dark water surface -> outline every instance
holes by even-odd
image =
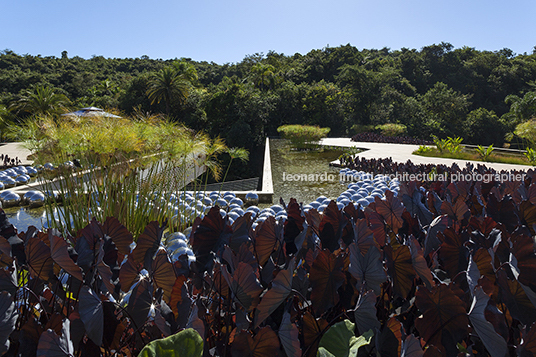
[[[330,162],[336,160],[344,151],[344,149],[330,148],[326,148],[321,151],[298,151],[293,149],[288,145],[288,141],[281,139],[270,139],[270,145],[272,172],[272,177],[274,189],[274,203],[278,203],[281,196],[287,204],[290,198],[295,198],[299,202],[306,204],[311,202],[322,195],[335,200],[346,188],[346,184],[339,182],[338,169],[328,166]],[[301,176],[296,182],[297,175]]]

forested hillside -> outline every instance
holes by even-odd
[[[136,111],[166,114],[192,128],[206,130],[211,136],[222,135],[230,147],[237,146],[255,150],[267,135],[277,135],[276,128],[283,124],[303,123],[331,127],[330,136],[349,136],[371,124],[400,123],[407,126],[409,136],[429,139],[431,135],[464,137],[464,143],[503,146],[505,134],[512,132],[516,125],[536,116],[536,53],[517,55],[506,49],[492,52],[466,47],[456,49],[447,42],[419,49],[382,50],[360,50],[350,45],[313,50],[306,54],[285,55],[273,52],[248,56],[239,63],[223,65],[186,59],[168,60],[142,58],[126,59],[95,57],[88,60],[62,53],[60,57],[46,57],[16,54],[8,50],[0,52],[0,115],[6,120],[18,120],[33,113],[26,106],[30,97],[47,88],[49,94],[62,95],[69,108],[92,106],[118,109],[127,115]]]

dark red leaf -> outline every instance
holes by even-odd
[[[339,297],[337,290],[345,280],[345,276],[342,269],[344,263],[342,258],[331,253],[324,249],[318,255],[314,261],[310,271],[309,279],[312,287],[311,298],[313,309],[317,315],[321,315],[331,307],[338,303]]]
[[[124,256],[130,254],[130,246],[133,241],[133,237],[129,230],[123,225],[114,217],[108,217],[104,223],[102,229],[103,233],[111,238],[117,248],[119,253]]]
[[[433,277],[430,269],[424,257],[423,251],[418,241],[413,236],[409,236],[409,246],[411,254],[412,260],[413,268],[417,274],[421,279],[427,288],[431,289],[434,284]]]
[[[355,243],[351,244],[349,249],[350,253],[350,259],[348,271],[357,281],[357,287],[359,291],[364,284],[367,291],[368,290],[372,290],[379,296],[381,288],[380,286],[387,278],[383,267],[381,253],[375,245],[371,246],[364,256]]]
[[[458,273],[467,269],[469,252],[465,244],[468,239],[467,235],[463,233],[461,234],[456,233],[453,228],[449,227],[442,232],[437,233],[443,242],[442,243],[439,252],[439,257],[444,269],[449,275],[452,280]]]
[[[342,238],[343,229],[347,223],[347,219],[339,209],[335,201],[332,200],[325,209],[322,216],[322,219],[319,226],[319,236],[323,249],[328,249],[331,253],[340,248],[339,240]]]
[[[495,221],[499,223],[503,223],[509,232],[511,232],[518,226],[519,222],[519,216],[517,207],[515,203],[510,195],[505,196],[501,201],[498,201],[494,194],[490,194],[488,197],[488,201],[486,207],[487,214]]]
[[[156,288],[162,288],[165,301],[169,303],[171,297],[172,289],[175,283],[176,277],[174,269],[172,264],[169,260],[167,252],[164,248],[160,248],[157,252],[152,264],[152,275],[154,284]]]
[[[523,201],[519,206],[521,223],[526,225],[529,229],[530,230],[532,235],[536,234],[533,227],[536,223],[536,205],[533,204],[529,201]]]
[[[97,346],[102,346],[103,333],[104,319],[102,302],[96,294],[87,286],[83,285],[80,290],[79,299],[79,305],[78,309],[81,319],[84,324],[87,335]]]
[[[497,281],[499,288],[501,300],[506,306],[512,317],[520,321],[524,324],[530,324],[536,321],[536,308],[532,303],[523,289],[520,283],[516,280],[510,280],[504,270],[501,269],[497,271]]]
[[[288,268],[280,271],[279,272],[272,282],[272,286],[263,296],[260,303],[257,307],[258,314],[256,317],[254,328],[258,327],[261,323],[277,309],[289,296],[292,290],[292,281],[294,270],[294,259],[292,259],[289,264]]]
[[[222,244],[221,238],[226,224],[220,213],[220,209],[217,205],[210,209],[209,213],[205,216],[201,222],[191,234],[190,244],[198,262],[204,267],[210,259],[211,252],[217,252]]]
[[[376,242],[382,247],[387,244],[387,234],[383,217],[379,213],[369,210],[370,205],[365,211],[366,218],[369,224],[370,228],[373,232],[373,236]]]
[[[403,225],[402,214],[404,210],[404,207],[400,200],[391,191],[387,190],[385,193],[385,200],[380,199],[377,195],[375,198],[376,208],[376,212],[380,214],[384,219],[387,225],[391,228],[394,233],[398,233],[398,231]]]
[[[355,221],[353,229],[354,235],[354,241],[364,255],[367,252],[371,246],[375,244],[374,237],[372,230],[368,226],[367,219],[359,219]]]
[[[425,238],[424,249],[424,256],[426,257],[432,252],[437,250],[441,246],[441,241],[437,237],[438,232],[442,232],[451,225],[451,221],[446,214],[435,218],[432,222],[429,227]]]
[[[375,331],[380,329],[381,325],[376,316],[377,311],[376,306],[376,300],[377,298],[373,291],[369,291],[364,294],[360,296],[356,306],[354,314],[356,326],[359,334],[361,335],[367,331],[371,329]]]
[[[439,284],[434,287],[432,291],[418,286],[415,296],[416,298],[415,303],[422,315],[415,322],[415,326],[419,332],[420,336],[429,344],[436,346],[445,351],[448,356],[457,355],[457,350],[456,345],[461,340],[467,336],[469,323],[463,302],[455,295],[449,286],[443,284]]]
[[[300,346],[299,335],[299,331],[295,323],[291,323],[290,316],[289,312],[284,312],[282,320],[278,332],[279,338],[284,349],[288,357],[298,357],[302,356],[302,350]]]
[[[134,287],[130,296],[126,310],[129,316],[132,320],[135,326],[135,329],[141,328],[145,323],[147,321],[153,300],[152,298],[153,290],[153,286],[147,278],[145,278],[140,280],[136,286]]]
[[[402,245],[395,250],[390,246],[386,246],[384,250],[386,261],[387,270],[393,285],[393,291],[399,296],[405,299],[407,299],[410,292],[413,286],[413,281],[415,276],[415,272],[413,268],[411,252],[408,246]]]
[[[188,293],[188,289],[186,283],[186,277],[182,276],[178,276],[172,288],[172,292],[170,302],[169,304],[173,312],[178,323],[179,327],[185,327],[189,317],[192,301]]]
[[[57,357],[62,356],[69,357],[74,356],[75,351],[72,342],[70,338],[70,322],[67,318],[63,323],[63,326],[61,336],[59,336],[52,330],[48,330],[42,333],[39,342],[37,350],[37,357]]]
[[[453,204],[447,201],[444,201],[441,206],[441,214],[445,214],[454,220],[460,221],[460,222],[466,219],[470,216],[470,211],[465,202],[461,200],[458,200]]]
[[[536,269],[536,255],[534,249],[534,241],[532,237],[525,234],[518,230],[517,230],[511,235],[511,240],[513,244],[512,254],[514,255],[517,261],[517,267],[519,271],[518,281],[522,284],[536,289],[536,279],[535,275]]]
[[[51,256],[54,261],[69,274],[78,280],[83,281],[83,276],[82,271],[78,265],[70,258],[68,251],[68,243],[62,238],[55,235],[51,235],[50,240],[51,248]]]
[[[256,230],[255,241],[255,250],[260,266],[264,266],[272,253],[280,248],[283,240],[283,232],[282,227],[278,224],[273,216],[269,216],[266,220],[259,225]]]
[[[505,357],[508,353],[507,342],[495,331],[493,325],[485,318],[485,311],[488,304],[489,298],[480,287],[477,287],[475,291],[473,302],[469,314],[469,319],[478,336],[479,336],[487,350],[492,357]]]
[[[157,221],[151,221],[145,228],[143,233],[138,237],[136,246],[132,253],[133,258],[136,262],[144,265],[147,270],[151,270],[153,257],[159,248],[162,237],[163,232],[165,227],[159,225]]]
[[[53,261],[51,255],[50,248],[43,241],[36,237],[30,237],[26,242],[25,247],[25,251],[27,263],[32,277],[37,279],[37,277],[46,282],[48,282],[49,278],[52,273]]]
[[[119,274],[119,280],[121,284],[121,291],[127,292],[130,288],[139,278],[139,273],[142,268],[142,264],[135,261],[132,254],[128,256],[128,257],[126,262],[122,264]]]
[[[252,266],[244,262],[240,262],[231,276],[226,269],[222,269],[222,274],[226,280],[229,286],[235,301],[239,303],[249,312],[255,308],[259,304],[260,295],[263,290],[253,271]]]
[[[316,356],[321,336],[328,325],[327,321],[321,318],[315,319],[313,315],[307,311],[303,316],[302,320],[303,326],[303,334],[304,346],[307,351],[307,356]]]
[[[277,336],[273,330],[268,326],[260,329],[256,335],[253,338],[250,333],[245,331],[242,331],[236,335],[232,345],[231,353],[233,357],[272,357],[277,356],[280,346]]]

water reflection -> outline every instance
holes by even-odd
[[[274,203],[278,203],[281,196],[286,203],[292,197],[305,204],[315,200],[317,197],[322,195],[335,200],[346,188],[346,184],[339,182],[338,169],[329,166],[330,162],[335,160],[344,152],[343,148],[339,149],[328,148],[321,151],[298,151],[291,148],[286,140],[280,139],[270,139],[270,148],[272,171],[272,175],[274,190]]]
[[[29,226],[34,226],[41,230],[43,226],[46,222],[46,213],[43,207],[38,208],[18,207],[12,207],[10,208],[5,208],[4,210],[9,221],[12,224],[16,227],[18,232],[27,231]]]

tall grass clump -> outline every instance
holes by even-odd
[[[288,139],[291,143],[292,146],[300,150],[310,149],[317,148],[319,141],[323,138],[325,138],[330,131],[330,128],[321,128],[317,126],[301,125],[284,125],[279,127],[278,127],[277,131],[281,134],[284,139]]]
[[[49,226],[55,227],[65,232],[76,232],[85,227],[93,217],[102,222],[111,216],[115,217],[136,236],[141,233],[148,222],[154,220],[167,221],[171,230],[181,230],[201,212],[193,212],[179,202],[185,186],[196,179],[205,168],[217,177],[221,171],[216,157],[227,148],[221,139],[211,140],[206,134],[196,133],[180,124],[157,116],[138,116],[133,118],[81,117],[35,117],[12,129],[12,135],[25,140],[27,148],[34,152],[35,164],[53,163],[55,170],[44,170],[40,178],[41,187],[49,196],[46,207]]]

